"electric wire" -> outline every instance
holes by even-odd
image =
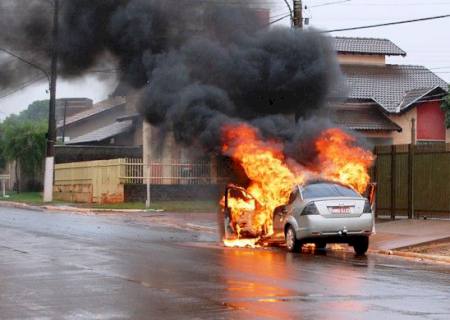
[[[314,8],[327,6],[339,4],[343,4],[352,1],[350,0],[339,0],[341,1],[336,1],[320,4],[308,6],[306,7],[310,8]]]
[[[269,22],[266,26],[268,26],[283,20],[289,17],[291,17],[291,14],[290,13],[286,15],[274,20]]]
[[[337,32],[348,31],[365,29],[381,27],[390,26],[395,25],[412,23],[424,21],[434,20],[448,18],[450,17],[450,14],[444,14],[446,15],[442,15],[429,17],[414,19],[397,21],[386,23],[376,24],[363,26],[353,27],[335,29],[323,31],[320,32],[322,33],[326,33]]]
[[[27,81],[23,83],[18,87],[1,96],[0,95],[0,99],[3,99],[8,97],[30,86],[46,78],[45,76],[40,76],[40,77]]]

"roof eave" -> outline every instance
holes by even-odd
[[[372,52],[374,53],[368,52],[349,51],[342,51],[338,50],[337,52],[338,54],[353,55],[362,55],[375,56],[373,55],[382,56],[400,56],[405,57],[408,55],[405,53],[388,53],[384,52],[382,53]]]
[[[432,88],[425,93],[421,95],[409,103],[404,107],[400,109],[398,113],[400,114],[406,112],[410,110],[414,107],[419,103],[423,102],[427,102],[425,101],[419,101],[424,98],[431,93],[436,90],[440,89],[442,92],[442,93],[438,95],[442,97],[439,98],[445,97],[444,96],[448,93],[439,86],[436,86]]]

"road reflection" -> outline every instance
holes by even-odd
[[[361,282],[355,272],[361,272],[361,267],[356,270],[348,263],[352,258],[341,253],[339,259],[334,259],[326,256],[328,252],[310,250],[302,253],[292,254],[276,249],[227,249],[223,251],[222,260],[224,269],[223,280],[226,289],[225,296],[226,305],[231,308],[248,311],[250,315],[257,318],[282,319],[309,319],[313,314],[311,308],[319,307],[324,309],[318,312],[322,316],[338,319],[345,314],[354,311],[360,312],[367,307],[359,301],[354,299],[356,295],[360,294]],[[318,260],[322,260],[323,266],[317,264]],[[330,275],[330,264],[334,266]],[[332,257],[335,252],[331,252]]]

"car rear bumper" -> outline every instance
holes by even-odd
[[[331,241],[333,239],[340,239],[345,240],[345,237],[356,236],[369,236],[372,234],[373,226],[373,218],[372,214],[363,214],[359,217],[339,218],[329,218],[318,215],[313,215],[304,217],[296,231],[297,239],[302,240],[309,238],[327,238]]]

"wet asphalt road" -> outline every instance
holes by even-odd
[[[124,216],[86,216],[74,214],[49,213],[0,208],[0,319],[248,319],[450,319],[450,266],[430,265],[393,257],[370,255],[366,258],[356,258],[350,253],[329,251],[325,254],[287,254],[283,249],[227,249],[215,244],[215,234],[181,230],[156,225],[148,215],[133,220]]]

